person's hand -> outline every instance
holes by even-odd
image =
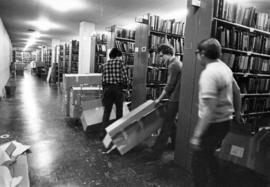
[[[160,102],[160,101],[161,100],[157,99],[154,101],[156,106],[158,106]]]
[[[240,113],[241,112],[237,112],[236,114],[235,112],[235,121],[239,124],[243,124],[243,119]]]
[[[192,136],[192,138],[190,140],[191,147],[195,150],[199,150],[200,148],[201,139],[200,138],[196,136]]]

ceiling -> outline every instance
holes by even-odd
[[[40,45],[44,45],[51,46],[51,39],[59,39],[62,41],[67,41],[78,38],[79,28],[79,22],[84,21],[95,23],[96,27],[96,32],[105,32],[105,27],[116,25],[131,26],[135,24],[135,17],[137,17],[149,13],[159,15],[163,18],[172,18],[183,19],[183,14],[186,7],[187,0],[0,0],[0,15],[9,34],[13,47],[20,48],[24,48],[28,40],[33,34],[33,30],[41,33],[40,38],[37,39],[35,44],[28,49],[35,48]],[[254,5],[258,10],[269,12],[270,8],[270,0],[245,0],[246,5]],[[37,27],[35,23],[31,23],[41,18],[45,18],[54,24],[54,28],[45,31],[43,30],[49,27],[42,23],[41,28]],[[63,11],[64,8],[68,8],[71,3],[71,10]]]
[[[147,13],[151,13],[162,16],[177,16],[181,15],[182,10],[186,8],[186,0],[108,0],[0,0],[0,15],[10,36],[13,47],[24,48],[33,31],[33,30],[41,32],[40,38],[38,38],[36,44],[31,47],[36,47],[39,45],[45,45],[50,46],[53,38],[62,40],[65,41],[78,38],[79,28],[79,22],[84,21],[95,23],[97,32],[105,32],[105,27],[116,25],[125,25],[132,26],[135,22],[135,17],[143,15]],[[54,23],[55,28],[45,31],[34,26],[31,22],[35,21],[42,17]],[[54,10],[58,8],[64,8],[67,3],[73,3],[71,10],[68,11]],[[58,1],[63,5],[55,5],[52,7],[43,3],[44,2],[49,2],[54,3]]]

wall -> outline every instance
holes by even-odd
[[[9,71],[9,67],[11,60],[11,54],[12,48],[10,39],[8,34],[4,26],[1,17],[0,19],[0,97],[4,96],[3,95],[3,90],[9,78],[10,73]]]

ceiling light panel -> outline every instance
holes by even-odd
[[[53,9],[60,12],[65,12],[70,11],[81,10],[87,8],[87,4],[84,1],[80,0],[38,0],[36,1],[40,2],[45,5],[48,6]]]
[[[54,23],[50,21],[46,18],[42,17],[35,21],[29,21],[28,23],[33,26],[37,28],[42,31],[47,31],[53,29],[58,29],[62,27],[58,24]]]

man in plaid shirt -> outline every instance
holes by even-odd
[[[104,108],[103,120],[103,124],[104,130],[109,124],[109,119],[113,104],[117,105],[116,106],[116,119],[118,119],[122,117],[123,113],[123,95],[122,91],[128,84],[128,80],[127,70],[126,66],[122,60],[122,52],[117,49],[118,48],[114,48],[110,51],[109,55],[110,59],[105,63],[103,64],[102,69],[102,74],[103,96],[103,100],[102,100]],[[103,136],[105,132],[103,130],[103,134],[100,136]]]

